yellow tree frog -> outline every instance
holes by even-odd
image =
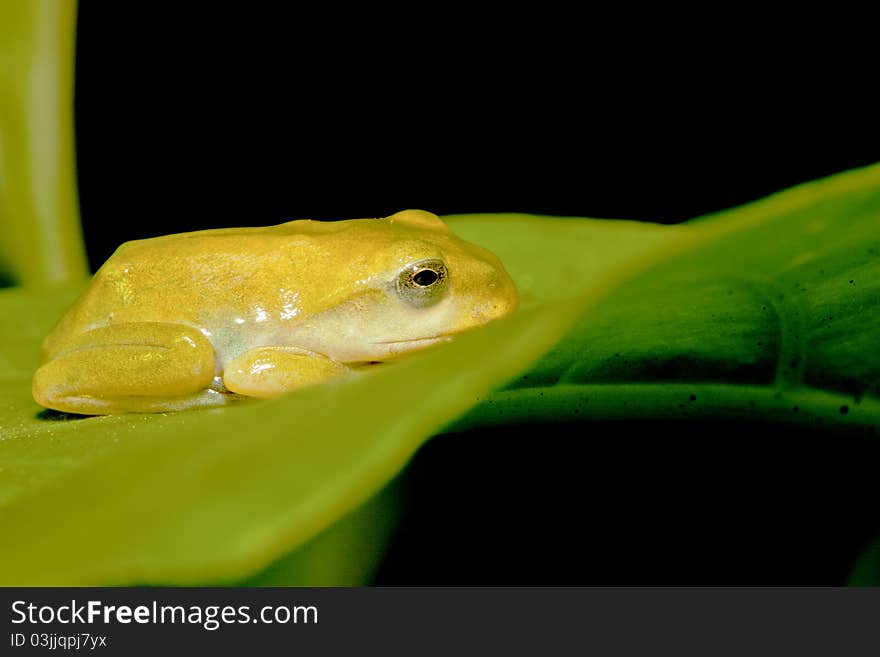
[[[33,396],[41,406],[78,414],[160,412],[225,404],[234,395],[263,398],[344,376],[360,365],[384,361],[404,353],[449,340],[451,336],[513,312],[518,301],[515,287],[496,255],[456,237],[439,217],[424,211],[407,210],[383,219],[361,219],[332,222],[300,220],[269,227],[204,230],[124,243],[99,270],[88,287],[42,343],[43,363],[33,377]]]

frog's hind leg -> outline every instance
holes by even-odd
[[[66,344],[38,369],[33,378],[33,397],[39,404],[56,410],[81,414],[107,414],[131,412],[158,412],[204,406],[213,406],[225,403],[228,396],[211,388],[216,372],[216,360],[213,345],[197,330],[188,326],[166,323],[143,322],[110,325],[88,331]]]

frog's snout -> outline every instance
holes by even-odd
[[[502,318],[514,312],[518,306],[518,294],[515,285],[510,277],[504,269],[500,268],[497,272],[495,279],[490,283],[490,287],[492,294],[490,298],[489,311],[489,319],[493,320]]]
[[[474,287],[471,299],[472,303],[471,318],[463,321],[467,326],[474,327],[508,316],[515,311],[518,305],[518,295],[515,284],[497,257],[487,253],[480,268],[479,284]]]

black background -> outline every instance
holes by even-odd
[[[876,106],[838,76],[837,62],[796,51],[746,66],[742,56],[752,42],[720,39],[712,32],[642,41],[644,52],[632,49],[639,38],[598,41],[606,26],[565,16],[499,15],[486,19],[425,6],[421,15],[346,9],[324,19],[245,5],[182,9],[179,5],[81,3],[76,78],[76,137],[83,226],[93,270],[125,240],[209,227],[271,224],[297,218],[333,219],[384,215],[413,206],[441,213],[503,211],[624,218],[672,223],[749,201],[790,185],[880,160],[875,127]],[[876,439],[749,425],[589,423],[445,436],[424,448],[404,476],[410,493],[406,517],[377,579],[383,584],[841,583],[853,559],[878,524],[871,465],[880,461]]]

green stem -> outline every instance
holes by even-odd
[[[87,277],[88,271],[79,218],[75,173],[73,115],[73,89],[76,0],[25,0],[0,3],[0,168],[0,275],[25,285],[40,285],[72,281]]]

